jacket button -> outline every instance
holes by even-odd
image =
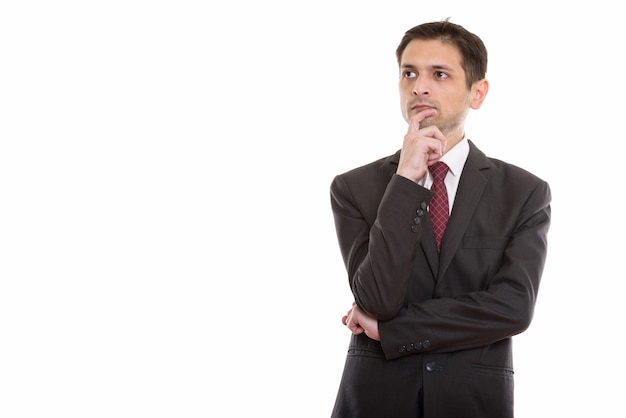
[[[399,353],[404,353],[406,351],[406,347],[407,346],[403,345],[399,347],[398,350]]]
[[[426,363],[425,367],[426,371],[430,372],[434,372],[436,369],[436,363],[432,361],[430,361]]]
[[[419,226],[415,225],[411,225],[411,230],[413,233],[417,233],[419,230]]]
[[[428,340],[424,340],[422,344],[423,348],[427,349],[431,346],[431,342]]]

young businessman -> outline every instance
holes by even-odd
[[[505,162],[485,156],[466,135],[464,123],[470,109],[479,109],[488,94],[487,51],[481,39],[461,26],[445,21],[421,24],[407,31],[397,49],[401,110],[409,126],[400,151],[335,177],[331,185],[331,202],[339,245],[355,302],[341,321],[353,332],[332,416],[336,418],[463,418],[506,418],[514,416],[512,337],[526,329],[531,322],[547,251],[551,195],[548,183],[528,172]],[[434,187],[434,167],[444,168],[441,181]],[[440,213],[434,213],[435,199]]]

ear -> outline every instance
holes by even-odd
[[[475,110],[480,108],[483,102],[487,95],[489,88],[489,84],[487,79],[483,79],[474,83],[471,90],[470,94],[471,96],[470,107]]]

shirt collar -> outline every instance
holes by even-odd
[[[464,138],[457,144],[442,156],[440,160],[448,165],[450,171],[455,177],[460,175],[469,154],[469,143],[466,137],[462,137]]]

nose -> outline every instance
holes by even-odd
[[[424,77],[418,76],[416,76],[414,84],[413,82],[412,93],[415,96],[427,95],[430,93],[428,84],[427,83]]]

